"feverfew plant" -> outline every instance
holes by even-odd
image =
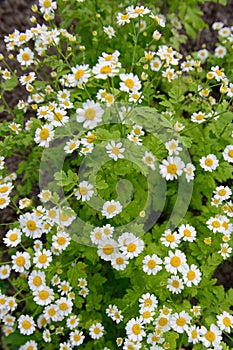
[[[2,222],[2,261],[0,265],[0,316],[2,324],[3,348],[8,349],[102,349],[180,349],[185,347],[196,349],[230,349],[233,345],[232,333],[233,323],[232,307],[233,289],[224,290],[213,276],[216,269],[226,260],[232,260],[233,205],[232,200],[232,166],[233,160],[232,99],[233,95],[232,68],[233,29],[220,22],[213,22],[211,30],[218,31],[218,40],[212,53],[204,46],[186,56],[182,55],[181,45],[198,30],[207,26],[202,20],[198,2],[170,2],[165,16],[162,5],[147,1],[137,3],[124,0],[119,4],[113,1],[69,0],[40,0],[33,6],[32,27],[21,33],[16,29],[4,38],[9,57],[1,56],[1,112],[8,116],[1,124],[0,161],[0,208],[4,213],[11,208],[15,209],[13,222]],[[14,106],[8,102],[7,92],[13,93],[16,88],[23,90],[24,98]],[[12,158],[17,166],[13,172],[7,166]],[[20,68],[14,71],[11,65],[15,60]]]

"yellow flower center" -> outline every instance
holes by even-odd
[[[38,286],[42,285],[42,280],[40,276],[35,276],[33,279],[33,284],[38,287]]]
[[[150,269],[154,269],[156,266],[157,265],[155,260],[151,259],[152,260],[149,260],[147,264]]]
[[[96,114],[96,112],[94,108],[90,108],[86,109],[86,110],[84,114],[86,120],[93,120],[95,118]]]
[[[177,172],[178,168],[176,164],[172,163],[167,166],[167,170],[169,174],[175,174]]]
[[[16,233],[12,233],[9,237],[10,240],[14,242],[14,240],[15,242],[18,237],[18,234]]]
[[[63,115],[59,112],[57,112],[53,114],[53,118],[56,122],[57,121],[61,122],[63,118]]]
[[[6,199],[4,198],[0,198],[0,205],[2,205],[6,203]]]
[[[64,237],[58,237],[57,242],[58,244],[62,246],[63,245],[66,243],[66,238]]]
[[[125,85],[130,89],[132,89],[134,86],[134,81],[131,79],[129,78],[125,80]]]
[[[37,228],[35,221],[31,220],[28,220],[26,225],[29,230],[31,231],[35,231]]]
[[[161,317],[158,322],[159,326],[163,327],[167,325],[168,321],[168,319],[164,317]]]
[[[231,320],[227,317],[224,317],[223,319],[223,323],[226,327],[230,327],[232,323],[231,324]]]
[[[179,288],[180,284],[178,280],[173,280],[172,283],[172,287],[177,288]]]
[[[197,115],[196,116],[196,120],[203,120],[204,119],[204,115],[203,114],[199,114]]]
[[[84,75],[85,71],[81,69],[77,70],[77,72],[75,74],[75,79],[78,80]]]
[[[49,292],[45,290],[43,290],[39,292],[39,298],[43,300],[45,300],[49,298]]]
[[[152,304],[152,300],[149,298],[148,298],[144,300],[144,306],[147,307],[151,306]]]
[[[51,0],[44,0],[43,5],[45,8],[49,8],[51,5]]]
[[[107,65],[102,67],[101,66],[100,73],[103,74],[108,74],[112,72],[112,70],[111,66]]]
[[[124,259],[122,257],[118,257],[117,259],[116,257],[116,263],[117,265],[121,265],[124,264]]]
[[[170,262],[173,267],[177,267],[181,265],[181,261],[180,257],[176,256],[173,256],[170,261]]]
[[[40,132],[40,139],[43,140],[47,140],[47,139],[49,136],[49,130],[46,128],[42,128]]]
[[[209,331],[207,331],[205,335],[205,337],[209,342],[213,342],[214,341],[216,337],[214,333],[215,332]]]
[[[93,331],[95,334],[99,334],[100,333],[100,329],[97,327],[95,327]]]
[[[196,339],[198,335],[197,331],[196,330],[192,330],[191,333],[192,339]]]
[[[0,188],[0,193],[4,193],[8,191],[9,189],[9,187],[5,185]]]
[[[233,150],[229,150],[228,154],[229,156],[229,157],[233,158]]]
[[[25,51],[22,55],[22,59],[25,61],[28,61],[30,59],[30,55],[26,52]]]
[[[31,323],[29,321],[25,320],[22,322],[22,328],[26,329],[27,330],[31,328]]]
[[[181,317],[177,319],[176,322],[177,325],[182,327],[183,326],[186,324],[186,319],[183,317]]]
[[[69,149],[72,150],[76,147],[76,143],[74,142],[69,145]]]
[[[120,17],[122,18],[120,19],[125,20],[129,19],[129,14],[125,14]]]
[[[114,247],[110,244],[106,244],[103,248],[103,252],[107,255],[109,255],[113,253],[114,251]]]
[[[67,303],[64,302],[59,305],[60,310],[65,311],[69,308],[68,307]]]
[[[167,235],[166,236],[166,240],[171,243],[175,241],[175,238],[173,234],[169,234]]]
[[[189,237],[191,236],[191,234],[190,230],[186,229],[183,231],[184,235],[184,236]]]
[[[214,228],[219,228],[220,226],[220,225],[219,221],[214,221],[213,220],[212,225]]]
[[[196,276],[196,273],[193,271],[189,271],[187,274],[188,281],[189,280],[194,280]]]
[[[86,187],[81,187],[80,186],[79,191],[81,195],[86,195],[88,192],[88,188]]]
[[[130,252],[134,252],[136,250],[137,246],[136,244],[132,243],[130,243],[127,247],[127,251]]]
[[[113,213],[116,209],[116,205],[112,204],[108,206],[107,211],[109,214]]]
[[[112,151],[113,154],[118,155],[119,155],[120,151],[118,147],[112,147],[111,151]]]
[[[39,262],[43,264],[47,261],[47,257],[46,254],[41,254],[38,259]]]
[[[56,310],[54,308],[50,308],[48,311],[49,316],[51,316],[51,317],[55,315],[56,314]]]
[[[132,331],[135,335],[139,335],[141,333],[141,329],[139,324],[134,324],[132,327]]]
[[[16,258],[16,265],[20,266],[24,266],[25,262],[25,258],[22,256],[20,256]]]
[[[214,165],[213,164],[213,160],[211,158],[207,158],[205,161],[205,165],[210,166]]]
[[[77,341],[76,342],[80,340],[81,338],[79,334],[74,334],[73,339],[75,340],[73,341]]]

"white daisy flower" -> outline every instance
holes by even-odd
[[[181,278],[175,275],[172,275],[169,279],[168,277],[167,287],[170,292],[174,294],[178,294],[181,293],[184,288],[184,284]]]
[[[29,287],[33,292],[37,290],[41,287],[45,285],[45,273],[41,271],[33,270],[29,276],[28,279],[28,283]]]
[[[11,269],[10,265],[6,264],[5,265],[1,265],[0,268],[0,279],[3,280],[8,278],[9,277],[11,273]]]
[[[142,159],[143,163],[144,163],[150,168],[153,170],[155,170],[155,167],[156,169],[154,162],[155,164],[155,157],[151,152],[147,151],[145,151],[145,153]]]
[[[222,154],[223,154],[223,156],[224,160],[230,163],[233,163],[233,145],[227,145],[224,150]]]
[[[82,123],[84,128],[91,129],[95,128],[99,122],[101,122],[104,111],[101,107],[100,104],[90,100],[87,100],[87,101],[83,103],[83,108],[80,108],[76,109],[77,116],[76,118],[77,122]]]
[[[159,315],[155,320],[153,323],[154,327],[155,325],[155,329],[163,330],[162,331],[163,333],[169,331],[171,327],[170,324],[169,319],[170,321],[170,315],[167,316],[163,315]]]
[[[45,286],[41,286],[37,289],[33,291],[33,299],[37,305],[40,305],[45,306],[49,304],[53,301],[54,297],[54,293],[52,289],[47,286],[43,285]]]
[[[108,238],[106,238],[99,242],[98,247],[97,253],[103,260],[108,261],[112,260],[112,259],[114,255],[115,254],[119,252],[117,243],[114,239]]]
[[[85,336],[84,336],[82,331],[76,330],[75,330],[71,332],[69,336],[69,340],[72,346],[79,346],[83,343]]]
[[[74,316],[70,316],[66,321],[67,326],[69,329],[73,329],[77,327],[79,323],[80,320],[79,319],[76,315],[72,315]]]
[[[115,31],[113,27],[111,26],[103,26],[103,31],[107,34],[110,39],[113,39],[111,38],[115,37]]]
[[[42,268],[46,269],[50,264],[52,260],[52,254],[50,250],[42,249],[44,250],[35,252],[34,259],[33,257],[33,262],[37,268],[41,269]]]
[[[184,163],[179,157],[168,157],[168,158],[163,160],[162,162],[163,163],[159,165],[160,170],[160,174],[167,180],[172,180],[177,179],[177,177],[182,175],[185,164]]]
[[[178,231],[181,235],[183,240],[186,241],[192,242],[195,241],[196,237],[196,229],[192,226],[188,224],[183,224],[179,227]]]
[[[153,256],[147,255],[145,256],[142,262],[143,266],[142,267],[144,272],[148,274],[149,275],[156,275],[161,269],[162,271],[162,260],[155,254],[151,255]]]
[[[187,268],[183,273],[183,279],[185,284],[189,287],[193,286],[191,285],[196,285],[196,286],[200,283],[201,279],[201,272],[197,267],[197,266],[193,264],[189,267],[188,265]]]
[[[163,245],[167,246],[165,247],[170,247],[172,249],[176,248],[180,243],[181,241],[181,235],[176,232],[174,232],[172,233],[170,229],[166,230],[165,230],[160,239]]]
[[[223,58],[227,53],[226,47],[221,45],[220,45],[216,47],[214,52],[215,56],[219,58]]]
[[[153,294],[148,293],[144,294],[139,298],[139,305],[140,309],[142,308],[146,309],[153,310],[157,307],[158,303],[157,297]]]
[[[200,339],[204,346],[207,348],[214,346],[215,348],[219,347],[222,339],[222,334],[221,330],[216,326],[217,325],[211,324],[209,330],[206,327],[202,326],[201,325],[200,332]]]
[[[126,329],[126,333],[129,339],[135,342],[140,342],[146,334],[144,330],[144,326],[142,317],[136,317],[138,318],[133,318],[128,321],[125,328]]]
[[[165,146],[169,153],[169,156],[174,155],[178,155],[181,150],[182,152],[182,147],[179,147],[179,141],[174,139],[171,140],[165,143]]]
[[[114,253],[111,259],[111,264],[114,269],[119,270],[124,270],[128,264],[129,263],[128,259],[124,254],[119,252],[119,253]]]
[[[99,339],[103,336],[104,332],[104,328],[102,324],[100,323],[95,323],[91,325],[89,329],[89,334],[92,339]]]
[[[228,333],[231,333],[231,330],[233,326],[233,316],[226,311],[224,311],[219,315],[217,315],[217,324],[220,329],[220,330],[224,331]]]
[[[232,252],[232,248],[229,245],[228,243],[221,243],[220,245],[221,249],[217,252],[222,256],[224,260],[228,258],[228,256],[229,258]]]
[[[101,214],[108,219],[109,219],[121,213],[122,209],[123,209],[122,206],[119,201],[112,200],[104,203],[103,208],[101,211]]]
[[[43,13],[48,15],[54,12],[55,9],[56,11],[57,5],[56,1],[48,0],[39,0],[40,11]]]
[[[104,60],[100,60],[92,69],[92,71],[95,76],[96,79],[101,79],[105,80],[109,77],[113,77],[117,75],[119,72],[119,68],[114,65],[111,61],[109,62]]]
[[[68,233],[64,232],[57,232],[55,236],[54,234],[52,237],[52,247],[59,250],[60,251],[62,251],[66,249],[70,243],[71,239]]]
[[[27,67],[31,65],[34,61],[33,62],[34,57],[34,53],[33,52],[30,48],[26,47],[23,49],[21,48],[17,56],[16,57],[18,61],[22,66],[26,66]]]
[[[33,340],[29,340],[31,341],[27,341],[25,344],[20,346],[19,349],[20,350],[38,350],[38,348],[37,343]]]
[[[62,317],[65,317],[69,315],[72,311],[73,303],[71,299],[69,298],[61,297],[60,299],[56,300],[56,304],[58,308],[58,311]]]
[[[191,318],[190,316],[187,312],[183,311],[179,312],[181,313],[176,313],[172,314],[170,320],[170,324],[172,328],[172,329],[181,334],[188,329],[188,325],[190,324]]]
[[[192,163],[187,163],[185,166],[184,171],[187,182],[189,182],[193,180],[194,180],[194,176],[195,176],[194,172],[196,168]]]
[[[14,256],[13,254],[11,258],[12,260],[12,265],[13,263],[12,269],[16,272],[23,273],[30,268],[31,264],[30,258],[31,258],[29,253],[25,252],[18,252],[18,250]]]
[[[207,115],[200,111],[198,112],[196,114],[196,112],[191,115],[191,121],[196,123],[200,123],[198,124],[205,122],[207,117]]]
[[[86,181],[82,181],[81,183],[80,181],[79,187],[75,192],[75,197],[79,200],[81,199],[83,201],[89,201],[93,195],[94,193],[93,189],[93,185],[90,184]]]
[[[206,60],[208,58],[209,54],[208,50],[206,49],[202,49],[197,52],[197,57],[202,61]]]
[[[132,91],[137,91],[141,89],[141,83],[137,75],[132,74],[134,73],[131,73],[127,74],[120,74],[120,80],[121,78],[120,86],[120,90],[124,92],[128,92],[128,93]]]
[[[87,64],[83,64],[85,65],[76,65],[76,66],[71,68],[72,72],[72,74],[68,74],[68,79],[70,88],[71,87],[80,86],[85,83],[87,83],[91,75],[90,72],[89,65]]]
[[[188,336],[188,341],[193,344],[195,344],[199,343],[200,339],[200,329],[199,327],[195,325],[192,325],[187,328],[186,332]]]
[[[29,335],[33,334],[36,328],[35,326],[35,322],[34,322],[33,318],[28,315],[21,315],[18,319],[18,328],[20,333],[25,335]]]
[[[50,141],[52,140],[54,136],[54,132],[53,127],[51,124],[46,124],[40,128],[37,128],[35,134],[34,140],[39,146],[43,147],[48,148],[49,146]]]
[[[200,160],[200,166],[206,171],[212,172],[214,170],[219,166],[219,160],[217,158],[214,154],[210,154],[206,156],[203,156]]]
[[[144,248],[144,244],[143,240],[135,236],[131,238],[129,238],[126,240],[124,245],[120,247],[120,249],[125,256],[130,259],[131,259],[138,256],[143,250]]]
[[[22,232],[18,229],[16,228],[8,231],[3,239],[4,244],[8,247],[16,247],[21,241]]]
[[[120,142],[116,143],[116,142],[112,140],[111,142],[107,144],[105,148],[106,148],[106,152],[108,153],[109,157],[115,160],[116,161],[120,158],[124,158],[123,154],[125,150],[126,149],[122,147],[122,143]]]
[[[177,249],[175,252],[174,252],[170,250],[169,249],[168,256],[165,257],[164,262],[165,268],[167,271],[176,275],[178,271],[179,272],[182,273],[184,272],[186,267],[187,267],[186,261],[186,257],[184,253]]]

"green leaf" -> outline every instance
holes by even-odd
[[[5,80],[1,85],[3,90],[6,91],[12,91],[18,84],[18,78],[16,77],[12,77],[12,78]]]

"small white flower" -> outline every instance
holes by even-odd
[[[210,154],[206,156],[203,156],[200,160],[200,166],[206,171],[212,172],[214,170],[219,166],[219,160],[217,158],[214,154]]]
[[[108,219],[109,219],[115,216],[121,212],[122,210],[122,206],[119,201],[112,200],[104,203],[103,208],[101,212],[103,216],[104,216]]]
[[[95,323],[94,325],[93,323],[89,329],[89,334],[92,339],[99,339],[103,336],[104,332],[104,328],[102,324],[100,323]]]

